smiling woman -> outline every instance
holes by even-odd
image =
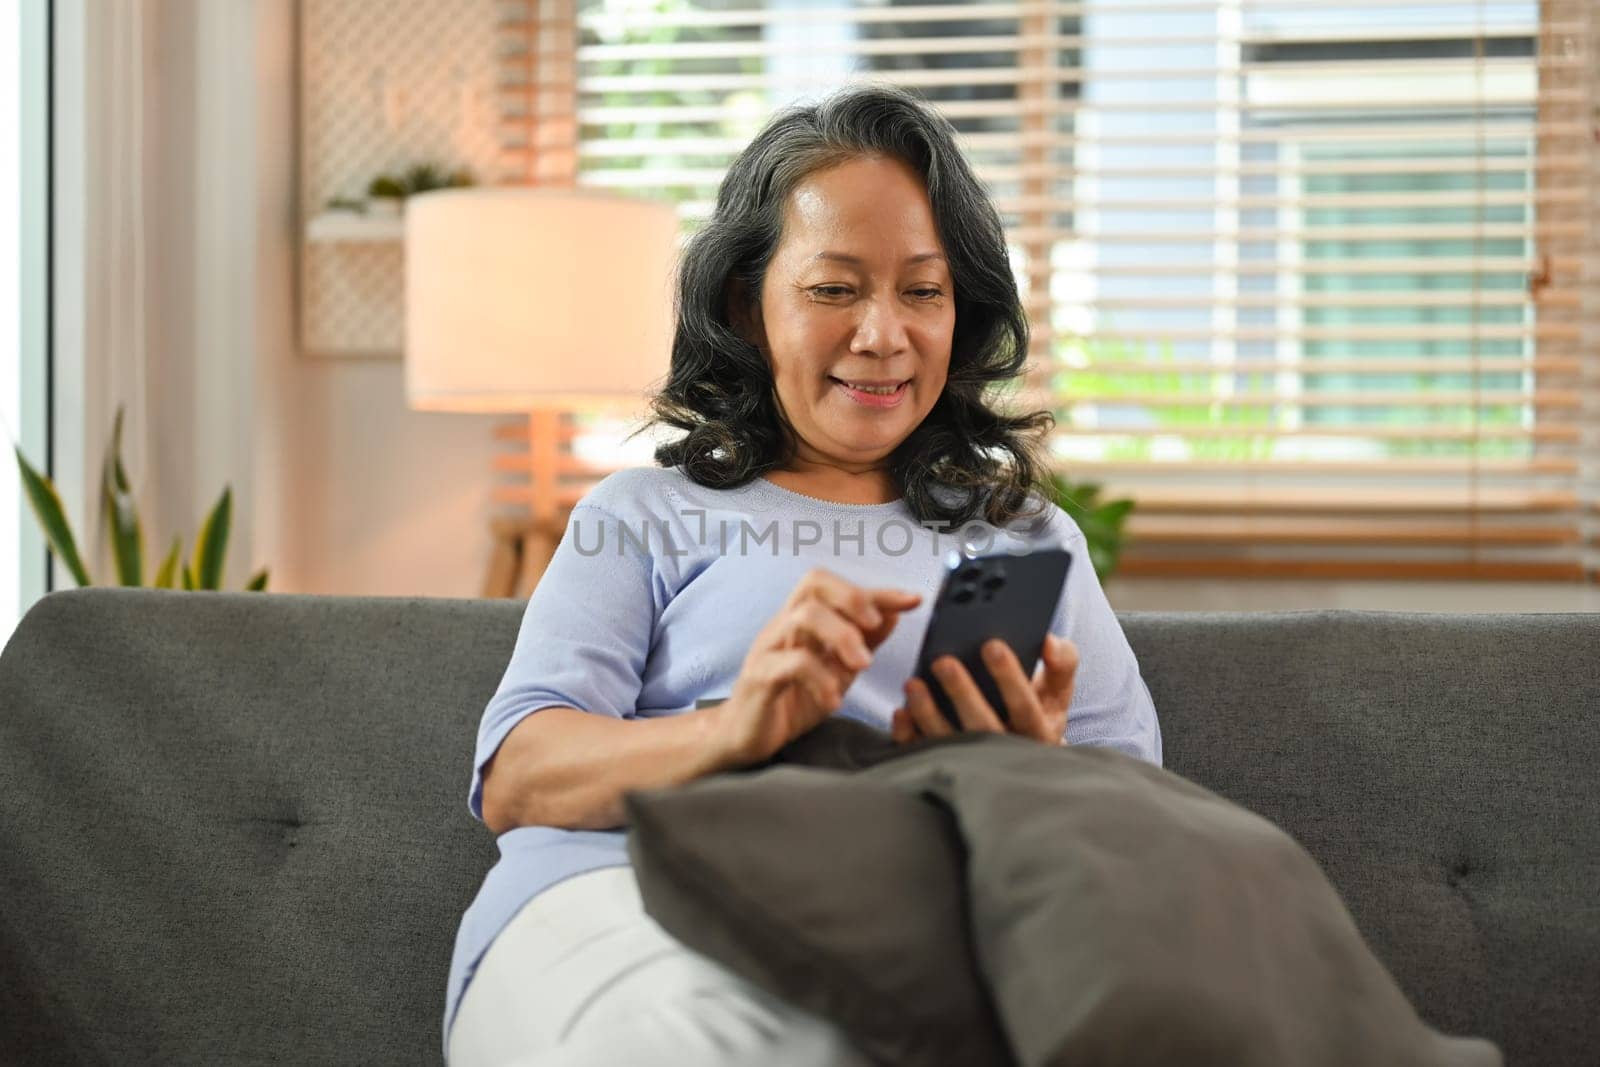
[[[538,1062],[863,1067],[869,1060],[831,1019],[818,1018],[690,952],[644,913],[626,845],[624,797],[762,763],[837,714],[865,723],[903,744],[952,732],[914,668],[947,557],[981,540],[1019,555],[1043,547],[1085,556],[1084,537],[1068,515],[1039,493],[1036,449],[1051,417],[990,408],[984,391],[1019,374],[1029,336],[998,214],[955,146],[949,124],[932,106],[894,86],[864,85],[777,114],[744,149],[721,183],[714,215],[682,252],[670,375],[654,399],[656,421],[683,432],[656,450],[657,467],[616,471],[585,494],[527,606],[508,667],[480,722],[468,806],[497,836],[501,856],[460,925],[445,1013],[451,1067]],[[1011,733],[1041,744],[1094,743],[1159,763],[1161,731],[1135,659],[1091,566],[1078,565],[1057,592],[1043,655],[1023,661],[1009,649],[985,661],[1006,708],[992,707],[959,663],[937,676],[966,729]]]

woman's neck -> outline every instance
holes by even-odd
[[[818,463],[799,461],[791,464],[789,468],[767,472],[763,477],[782,488],[827,501],[851,504],[891,503],[901,496],[885,467],[854,470]]]

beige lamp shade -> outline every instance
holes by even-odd
[[[678,216],[670,204],[582,188],[508,187],[441,190],[408,198],[405,211],[405,374],[409,406],[425,411],[518,412],[582,405],[627,410],[643,408],[645,391],[663,381],[670,361]]]

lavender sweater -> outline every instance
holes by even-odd
[[[1050,628],[1075,642],[1081,655],[1066,732],[1068,742],[1109,746],[1159,765],[1162,741],[1154,707],[1132,652],[1091,566],[1082,533],[1067,514],[1052,506],[1047,522],[998,528],[978,521],[949,534],[919,524],[902,502],[858,506],[821,501],[759,479],[734,490],[703,489],[677,469],[639,468],[614,473],[595,486],[574,509],[565,534],[527,605],[509,664],[481,719],[468,797],[470,811],[482,820],[482,769],[517,721],[544,708],[560,705],[621,719],[674,715],[729,693],[755,633],[778,611],[806,570],[821,566],[863,586],[903,588],[923,593],[849,688],[838,713],[887,730],[920,646],[949,551],[1017,552],[1026,546],[1066,546],[1075,556]],[[479,960],[504,926],[535,895],[559,881],[599,867],[628,864],[624,829],[590,832],[524,825],[498,836],[499,858],[460,922],[451,965],[443,1027],[446,1047],[458,1006]]]

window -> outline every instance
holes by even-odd
[[[1597,391],[1596,42],[1600,16],[1586,0],[1192,0],[985,4],[868,3],[828,9],[787,0],[754,6],[581,0],[576,4],[576,181],[675,198],[687,229],[709,214],[724,167],[773,109],[856,79],[909,86],[945,113],[1008,224],[1016,273],[1035,327],[1028,396],[1058,413],[1053,451],[1060,470],[1137,499],[1123,574],[1584,578],[1598,563],[1590,541],[1600,510]]]
[[[48,261],[46,253],[48,189],[48,4],[25,4],[8,8],[0,17],[0,143],[9,147],[0,153],[0,417],[12,442],[20,445],[36,467],[45,467],[46,411],[45,359]],[[24,496],[13,456],[7,455],[3,461],[10,469],[0,481],[0,639],[7,640],[27,608],[45,591],[46,567],[45,545]]]

